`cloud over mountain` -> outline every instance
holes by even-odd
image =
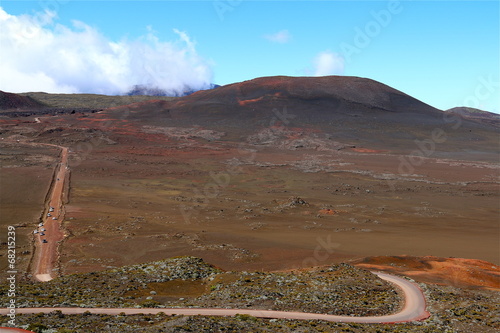
[[[0,55],[0,90],[15,92],[35,91],[77,93],[123,94],[130,90],[135,85],[150,86],[174,93],[184,91],[188,88],[195,90],[209,87],[212,80],[211,64],[197,53],[195,44],[186,32],[173,29],[179,38],[173,41],[161,41],[152,29],[148,27],[148,33],[135,40],[124,39],[117,41],[110,40],[96,29],[80,21],[73,21],[71,27],[57,23],[55,14],[49,11],[32,15],[22,15],[16,16],[6,13],[0,6],[0,44],[2,48]]]
[[[344,58],[336,53],[325,51],[318,54],[313,61],[314,65],[314,76],[340,75],[344,73]]]

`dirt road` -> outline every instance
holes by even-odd
[[[45,228],[44,235],[37,233],[35,239],[35,248],[33,272],[36,279],[40,281],[48,281],[54,278],[53,273],[54,266],[57,260],[57,252],[58,242],[64,238],[64,234],[61,229],[61,225],[64,215],[64,211],[62,203],[62,196],[66,175],[68,168],[68,148],[54,145],[46,144],[61,149],[61,160],[58,166],[52,183],[50,189],[49,206],[54,209],[47,208],[43,214],[43,227],[37,229]],[[55,216],[56,220],[53,219]]]
[[[17,308],[16,313],[47,313],[55,310],[59,310],[66,314],[80,314],[86,312],[115,315],[120,313],[131,314],[154,314],[162,312],[166,314],[191,315],[232,316],[239,314],[247,314],[255,317],[264,318],[294,319],[305,320],[322,320],[336,322],[367,323],[389,323],[406,322],[425,319],[430,316],[426,309],[426,303],[424,295],[417,285],[405,279],[384,273],[373,272],[379,277],[395,285],[402,293],[404,304],[403,309],[397,313],[384,316],[373,316],[363,317],[339,316],[324,314],[263,310],[240,309],[196,308],[69,308]],[[64,212],[62,201],[62,196],[68,165],[68,148],[52,145],[61,149],[61,161],[55,173],[55,177],[50,189],[49,204],[51,216],[47,216],[48,212],[44,212],[44,219],[45,237],[37,233],[36,242],[36,247],[33,270],[36,278],[41,281],[48,281],[54,278],[53,271],[54,265],[57,259],[57,244],[65,237],[60,227]],[[9,309],[0,309],[0,314],[6,314]],[[44,238],[47,242],[43,242]]]
[[[59,310],[66,314],[82,314],[87,311],[93,313],[102,314],[117,315],[123,313],[130,315],[135,314],[156,314],[162,312],[168,315],[176,314],[181,315],[231,316],[238,314],[245,314],[261,318],[295,319],[302,320],[321,320],[334,322],[359,323],[390,323],[407,322],[426,319],[430,315],[426,310],[426,303],[424,295],[417,285],[405,279],[383,273],[374,272],[379,277],[395,285],[401,291],[405,303],[403,309],[399,312],[394,314],[382,316],[353,317],[349,316],[340,316],[324,314],[263,310],[241,309],[203,308],[66,308],[62,307],[32,308],[17,308],[16,313],[48,313],[55,310]],[[9,309],[0,309],[0,314],[6,314]]]

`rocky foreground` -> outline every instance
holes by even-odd
[[[58,306],[83,307],[209,307],[266,309],[310,312],[360,316],[388,314],[397,311],[401,301],[392,286],[368,271],[345,264],[341,264],[307,270],[283,272],[225,272],[194,257],[179,257],[170,259],[99,272],[69,275],[45,283],[21,282],[18,287],[17,302],[20,307]],[[50,332],[172,332],[463,332],[493,332],[500,328],[499,305],[500,295],[494,291],[421,284],[429,302],[430,318],[421,322],[391,325],[367,324],[348,324],[312,321],[260,319],[245,315],[230,317],[201,317],[154,315],[113,316],[92,314],[76,315],[65,315],[56,311],[49,314],[20,315],[16,316],[17,324],[40,333],[51,328]],[[0,286],[1,301],[6,303],[6,286]],[[0,325],[6,325],[7,317],[0,317]]]

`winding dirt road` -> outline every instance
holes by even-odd
[[[415,284],[402,278],[383,273],[373,272],[379,277],[393,284],[402,292],[404,301],[404,306],[402,310],[394,314],[382,316],[376,316],[358,317],[298,312],[263,310],[241,309],[205,308],[73,308],[57,307],[35,308],[19,308],[15,311],[20,314],[27,313],[47,313],[58,310],[65,314],[82,314],[87,311],[91,313],[100,314],[116,315],[123,313],[128,315],[137,314],[157,314],[162,312],[168,315],[195,315],[218,316],[233,316],[237,314],[245,314],[260,318],[294,319],[303,320],[321,320],[334,322],[355,323],[394,323],[407,322],[427,319],[431,315],[427,312],[425,298],[419,287]],[[6,314],[9,309],[0,309],[0,314]]]
[[[359,317],[285,311],[242,309],[205,308],[80,308],[58,307],[30,308],[17,308],[16,313],[47,313],[58,310],[65,314],[81,314],[87,311],[93,313],[115,315],[122,313],[130,315],[135,314],[156,314],[162,312],[168,315],[176,314],[181,315],[232,316],[238,314],[245,314],[261,318],[291,319],[306,320],[321,320],[334,322],[357,323],[392,323],[407,322],[426,319],[430,316],[426,309],[426,303],[424,295],[417,285],[405,279],[385,273],[373,272],[381,278],[393,284],[402,294],[404,301],[404,306],[402,310],[392,315]],[[54,207],[51,216],[47,216],[48,212],[44,211],[44,219],[45,237],[37,233],[33,272],[38,281],[48,281],[54,278],[53,273],[54,264],[57,260],[57,244],[65,237],[60,227],[64,212],[62,201],[62,195],[68,167],[68,148],[54,145],[47,144],[61,149],[61,160],[55,173],[55,177],[50,189],[49,202],[49,207]],[[0,314],[6,315],[10,309],[0,309]],[[43,243],[44,238],[48,243]]]
[[[61,149],[61,160],[54,175],[54,178],[49,191],[49,207],[53,207],[53,211],[46,209],[43,214],[43,227],[37,229],[45,228],[43,237],[40,232],[35,235],[35,248],[33,272],[36,279],[40,281],[48,281],[54,278],[53,273],[54,266],[57,261],[57,251],[58,243],[64,238],[64,234],[61,229],[61,224],[64,217],[64,211],[62,203],[62,195],[68,167],[68,148],[60,146],[48,144],[43,144]],[[49,212],[51,216],[47,216]],[[42,242],[46,239],[46,243]],[[57,218],[54,221],[53,217]]]

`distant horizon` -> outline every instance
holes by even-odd
[[[4,0],[0,6],[0,90],[12,92],[85,93],[123,96],[134,85],[157,87],[170,92],[181,92],[185,86],[198,90],[211,84],[225,85],[268,76],[320,76],[337,75],[369,78],[392,87],[440,110],[464,106],[500,114],[500,64],[499,1],[449,1],[427,2],[403,1],[321,1],[304,3],[300,1],[147,1],[116,1],[106,2],[80,1],[76,2],[54,1],[49,2]]]

